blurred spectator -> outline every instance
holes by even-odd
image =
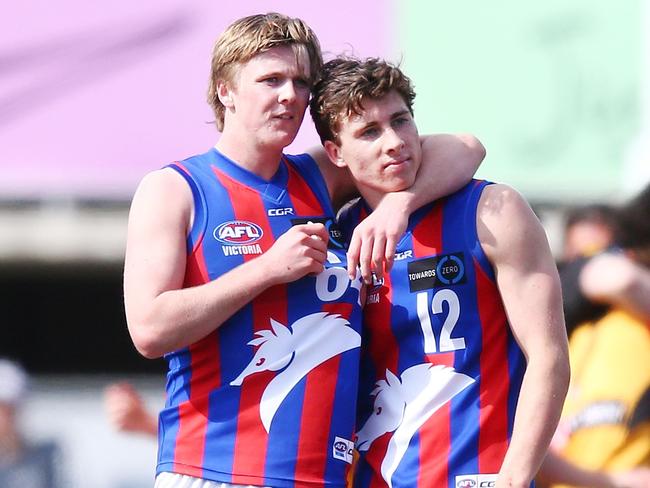
[[[551,453],[542,467],[541,478],[550,483],[565,483],[573,486],[602,487],[650,487],[650,367],[650,185],[636,198],[616,212],[615,239],[617,247],[588,259],[579,259],[571,276],[574,280],[567,280],[566,273],[562,274],[564,291],[575,294],[578,311],[584,315],[586,310],[579,310],[581,303],[587,307],[589,319],[576,327],[570,338],[570,355],[572,370],[571,384],[560,424],[551,449],[560,456]]]
[[[23,401],[27,393],[28,385],[28,378],[26,372],[17,364],[6,359],[0,359],[0,488],[56,488],[60,486],[58,479],[59,461],[58,450],[55,444],[51,442],[39,443],[29,442],[23,435],[19,427],[19,416]]]
[[[109,421],[114,428],[119,431],[125,432],[145,434],[153,437],[157,436],[158,422],[156,416],[149,412],[141,396],[131,384],[127,382],[120,382],[109,385],[104,392],[104,401],[105,407]]]
[[[561,259],[564,263],[581,257],[588,257],[609,247],[614,239],[614,223],[615,217],[613,208],[602,203],[574,208],[568,213],[565,226],[563,249]]]

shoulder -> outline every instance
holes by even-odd
[[[182,220],[184,225],[188,225],[193,212],[193,198],[192,191],[185,178],[176,171],[167,167],[147,174],[140,182],[135,192],[131,205],[129,220],[133,223],[140,223],[145,220],[154,222],[172,220]]]
[[[477,211],[477,228],[479,239],[489,257],[499,257],[511,252],[513,257],[519,253],[534,253],[538,246],[548,246],[545,234],[541,224],[528,203],[520,193],[508,185],[500,184],[493,184],[485,187],[480,198]]]

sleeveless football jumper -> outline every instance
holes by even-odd
[[[389,275],[368,289],[365,308],[358,408],[358,431],[357,446],[361,454],[355,480],[356,487],[463,488],[493,486],[511,437],[516,405],[525,366],[525,358],[511,332],[495,281],[494,271],[482,249],[477,234],[476,218],[478,201],[487,182],[473,180],[458,192],[421,208],[411,215],[407,231],[397,246],[394,266]],[[345,235],[369,212],[362,201],[342,214],[341,227]]]
[[[324,180],[311,156],[284,156],[276,175],[267,182],[214,150],[168,166],[183,176],[192,190],[195,211],[193,225],[187,241],[187,268],[184,287],[191,287],[214,280],[240,264],[253,260],[272,247],[275,240],[293,225],[309,222],[323,222],[331,231],[327,262],[323,273],[267,289],[201,341],[166,355],[168,366],[165,407],[160,414],[157,472],[173,472],[220,482],[276,487],[344,487],[352,458],[354,416],[357,390],[361,319],[359,296],[361,278],[352,281],[347,277],[345,253],[336,240],[332,209]]]

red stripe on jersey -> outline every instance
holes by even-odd
[[[422,426],[419,431],[420,446],[419,453],[419,459],[418,486],[447,486],[448,481],[448,461],[451,440],[450,405],[449,402],[437,410]],[[413,250],[415,258],[422,258],[443,253],[442,237],[443,219],[443,204],[438,202],[412,230],[413,240]],[[447,353],[427,354],[425,359],[432,364],[441,364],[453,367],[454,359],[454,352]]]
[[[324,210],[314,193],[307,183],[290,162],[284,160],[288,171],[287,191],[291,197],[292,204],[297,215],[308,216],[319,216],[324,214]]]
[[[386,379],[386,369],[389,369],[392,373],[397,374],[399,348],[391,327],[392,307],[392,294],[390,274],[385,274],[384,279],[384,285],[374,290],[372,286],[368,287],[364,314],[364,327],[371,332],[368,350],[373,362],[379,368],[376,372],[376,378]],[[369,302],[375,294],[379,295],[378,301]],[[385,364],[385,368],[380,365]]]
[[[442,213],[443,205],[439,203],[434,206],[420,222],[416,224],[412,230],[413,242],[413,249],[415,257],[421,258],[442,253]]]
[[[212,333],[199,342],[189,347],[191,367],[190,392],[192,401],[186,402],[179,405],[179,429],[174,454],[174,471],[186,475],[201,477],[203,471],[195,466],[202,466],[204,453],[207,424],[203,419],[207,418],[209,406],[208,397],[210,391],[219,386],[220,370],[219,350],[216,344],[216,333]],[[186,270],[184,281],[184,287],[189,287],[207,283],[209,279],[202,246],[196,244],[191,255],[187,257]],[[201,368],[208,368],[211,374],[197,377],[194,373]],[[200,236],[198,243],[203,240]]]
[[[241,387],[238,421],[233,458],[232,475],[232,484],[249,484],[253,478],[263,479],[264,475],[268,436],[260,417],[260,403],[264,390],[274,376],[272,371],[256,373],[253,378],[246,378]],[[273,233],[267,217],[264,203],[257,192],[231,178],[213,166],[213,171],[221,183],[228,192],[236,219],[253,222],[262,228],[262,235],[258,243],[265,253],[274,243]],[[253,324],[253,332],[271,328],[270,317],[287,326],[286,293],[286,286],[276,286],[268,289],[252,301]],[[246,263],[257,256],[256,255],[244,255],[243,258]]]
[[[296,457],[295,474],[294,479],[322,485],[324,480],[329,450],[328,449],[330,426],[333,413],[334,402],[341,357],[337,355],[317,367],[307,374],[305,388],[298,449]],[[352,304],[340,304],[332,303],[323,306],[323,311],[333,314],[338,314],[347,319],[351,316]]]
[[[373,442],[371,447],[366,455],[365,460],[372,469],[372,474],[368,488],[386,488],[388,485],[381,475],[381,465],[388,450],[389,443],[394,432],[388,432],[377,438]]]
[[[477,290],[479,315],[482,328],[482,343],[481,350],[486,354],[481,354],[480,367],[481,380],[480,385],[479,451],[479,473],[498,473],[508,447],[508,396],[510,381],[508,368],[507,331],[507,320],[498,291],[494,282],[486,276],[479,264],[475,260],[474,265]]]

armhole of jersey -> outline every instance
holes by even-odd
[[[482,180],[474,180],[468,196],[465,217],[465,225],[467,242],[468,246],[471,250],[473,258],[475,259],[485,274],[493,281],[495,280],[495,273],[493,268],[482,247],[478,234],[477,222],[479,202],[484,189],[489,185],[493,184],[493,182]]]
[[[297,155],[285,155],[286,160],[295,167],[308,184],[318,199],[323,209],[325,214],[334,216],[334,212],[325,180],[315,160],[309,155],[308,153]]]
[[[195,251],[202,241],[207,223],[206,208],[206,204],[205,197],[199,186],[189,171],[182,166],[182,163],[173,163],[166,166],[174,170],[183,177],[190,187],[193,197],[194,216],[192,226],[186,240],[187,253],[189,255]]]

